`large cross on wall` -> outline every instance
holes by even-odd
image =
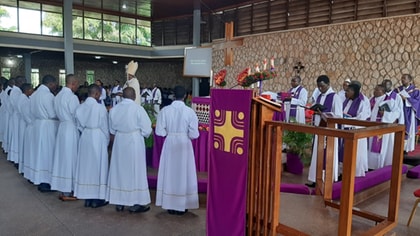
[[[234,23],[232,22],[226,22],[225,25],[225,40],[222,42],[213,44],[213,49],[216,50],[220,50],[224,49],[225,51],[224,65],[226,66],[234,64],[233,63],[233,49],[235,48],[243,45],[243,40],[242,38],[238,39],[233,39],[234,31]]]

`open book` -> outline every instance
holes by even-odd
[[[326,110],[328,108],[321,104],[314,104],[310,107],[304,106],[300,106],[306,109],[312,110],[315,111],[320,111],[322,112]]]

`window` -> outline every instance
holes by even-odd
[[[104,14],[103,17],[103,40],[107,42],[119,42],[119,16],[109,15]]]
[[[86,12],[85,11],[84,24],[84,38],[87,39],[93,40],[102,41],[102,24],[101,15],[100,13]]]
[[[19,32],[25,33],[40,34],[41,34],[41,21],[40,4],[31,2],[19,1]]]
[[[1,72],[1,76],[6,77],[4,78],[10,79],[11,74],[10,73],[10,68],[2,68]]]
[[[92,84],[95,82],[94,74],[94,71],[92,70],[87,70],[86,73],[86,80],[90,86]]]
[[[31,68],[31,83],[34,88],[38,86],[39,84],[39,69],[37,69],[33,68],[32,70]]]
[[[136,42],[136,32],[135,21],[134,19],[121,17],[121,33],[120,31],[121,37],[121,43],[130,44],[135,44]]]
[[[17,27],[17,10],[16,3],[15,1],[14,6],[10,6],[0,5],[0,30],[7,31],[17,32],[18,28]]]
[[[64,87],[65,86],[65,82],[66,72],[64,69],[60,69],[59,72],[59,85]]]
[[[77,10],[73,10],[73,14],[72,12],[73,18],[73,38],[83,39],[83,11]]]
[[[42,7],[42,34],[44,35],[59,36],[63,36],[63,25],[62,8],[60,7],[47,5],[43,4]]]
[[[137,37],[136,44],[138,45],[147,46],[151,46],[151,25],[150,21],[137,20]]]

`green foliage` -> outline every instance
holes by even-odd
[[[312,143],[313,135],[306,133],[299,132],[293,131],[284,131],[283,137],[283,141],[287,146],[287,152],[298,154],[304,164],[308,164],[308,160],[310,160],[310,154],[309,150],[311,147]]]
[[[156,118],[154,109],[153,104],[143,104],[143,107],[148,115],[152,123],[153,128],[154,127],[156,123]],[[152,134],[147,138],[145,138],[145,144],[146,148],[150,148],[153,147],[153,134]]]

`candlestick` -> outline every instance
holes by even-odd
[[[263,70],[266,70],[267,65],[267,61],[266,57],[263,61]]]
[[[255,70],[256,72],[260,72],[259,64],[257,63],[255,66]]]

